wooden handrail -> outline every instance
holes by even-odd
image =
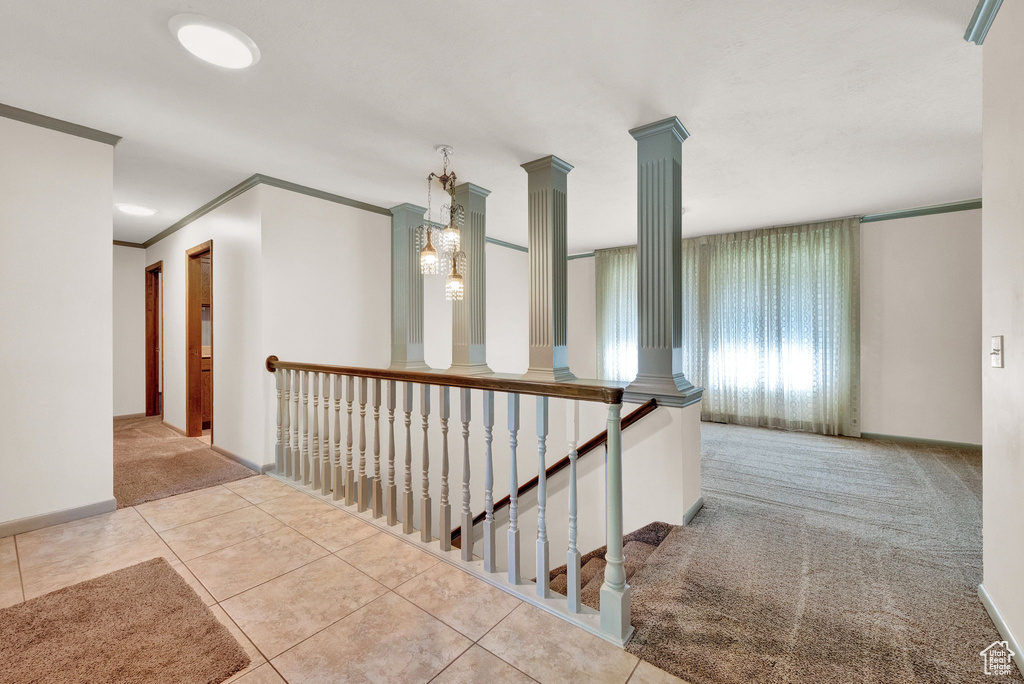
[[[625,416],[621,422],[621,429],[626,429],[654,411],[658,405],[656,399],[652,398]],[[607,442],[607,430],[600,433],[577,448],[577,458],[581,457]],[[546,474],[549,478],[556,473],[570,466],[570,457],[567,455],[546,469]],[[537,475],[518,488],[516,496],[521,497],[527,492],[535,488],[539,482]],[[494,513],[510,504],[510,496],[507,495],[494,504],[493,509]],[[480,512],[473,520],[474,526],[485,519],[486,512]],[[461,534],[461,527],[452,529],[452,536],[453,544]]]
[[[624,383],[581,380],[562,382],[544,382],[524,380],[517,376],[498,374],[472,376],[446,373],[442,371],[417,371],[352,367],[281,361],[273,354],[266,359],[266,369],[273,374],[278,369],[327,373],[340,375],[433,385],[507,392],[521,394],[617,404],[622,402]]]

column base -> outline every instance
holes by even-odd
[[[700,401],[704,390],[693,385],[687,380],[683,374],[679,373],[669,377],[644,375],[640,375],[624,389],[623,401],[631,403],[643,403],[652,398],[656,399],[660,405],[680,407],[684,407]]]
[[[423,361],[414,360],[412,361],[392,361],[389,367],[390,370],[405,370],[424,371],[431,370],[429,366]]]
[[[486,363],[474,364],[458,364],[454,363],[444,372],[449,374],[466,375],[481,375],[492,374],[493,372]]]
[[[563,368],[531,368],[520,378],[526,380],[544,382],[564,382],[576,380],[578,378],[569,370],[568,366]]]

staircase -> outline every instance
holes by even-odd
[[[624,568],[627,582],[646,562],[651,555],[665,539],[674,527],[670,523],[654,522],[623,537]],[[581,600],[583,604],[596,610],[599,610],[600,590],[604,579],[606,547],[602,547],[584,555],[581,559]],[[553,570],[550,576],[550,588],[553,593],[565,595],[567,590],[567,569],[564,565]]]

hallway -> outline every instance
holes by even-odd
[[[258,473],[211,449],[208,437],[198,438],[185,437],[162,423],[159,417],[127,417],[114,419],[114,493],[119,509],[250,477]]]

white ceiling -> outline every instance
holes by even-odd
[[[635,145],[627,129],[676,114],[693,135],[683,146],[684,232],[690,235],[901,209],[981,196],[981,50],[961,39],[976,0],[673,0],[564,2],[423,2],[195,0],[0,0],[0,102],[124,136],[115,151],[115,201],[157,207],[152,219],[115,215],[114,238],[141,242],[255,172],[387,207],[406,201],[425,204],[425,175],[439,166],[435,143],[454,144],[458,178],[489,188],[488,233],[498,239],[526,243],[526,174],[518,165],[551,153],[576,166],[569,176],[569,252],[635,242]],[[206,14],[239,27],[259,44],[262,60],[249,70],[228,72],[195,59],[167,31],[168,18],[183,11]]]

